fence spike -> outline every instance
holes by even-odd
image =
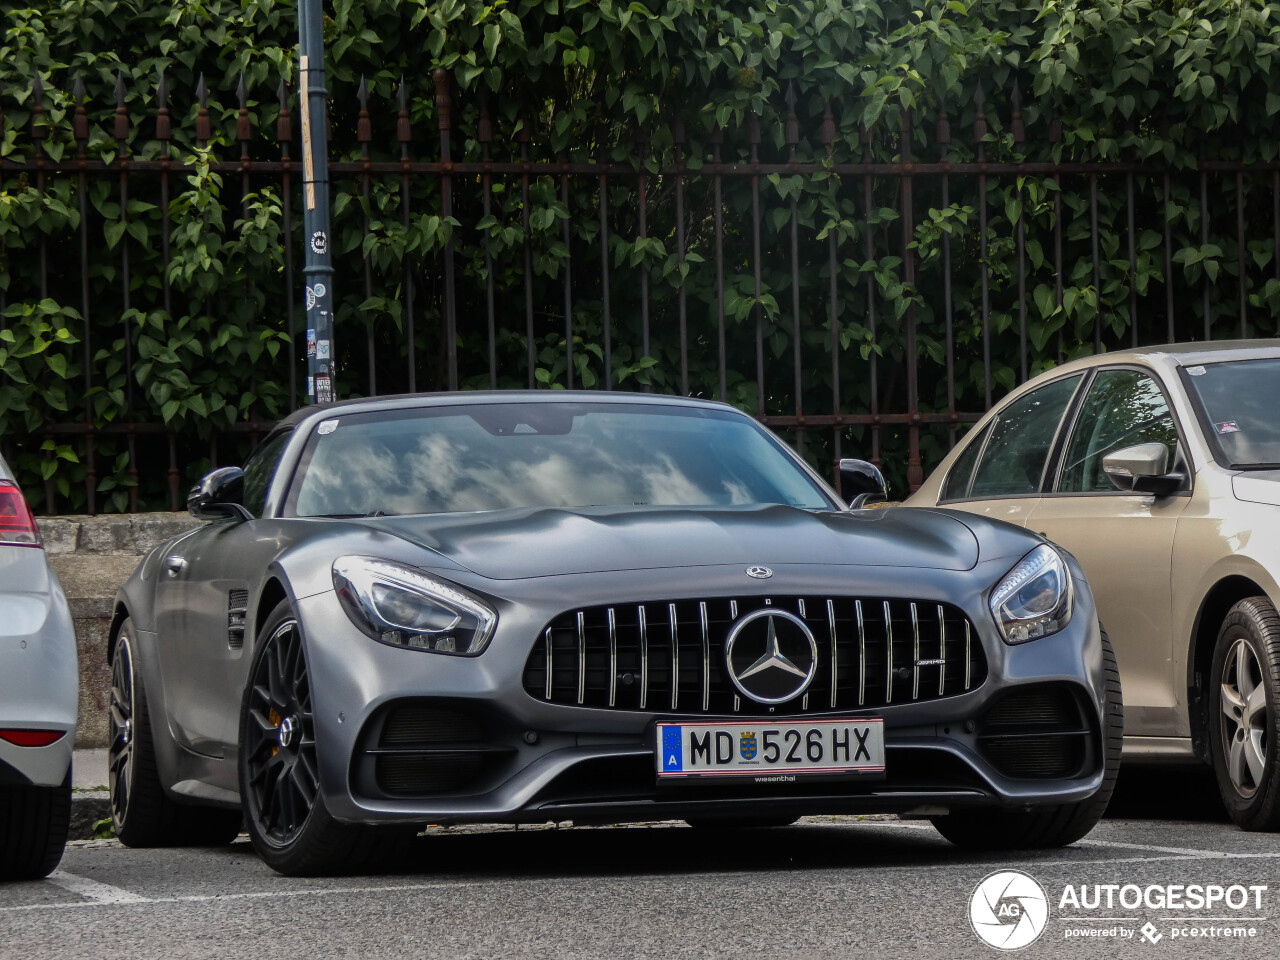
[[[435,104],[437,109],[438,127],[440,131],[449,131],[451,127],[451,90],[449,73],[443,68],[437,68],[432,75],[436,92],[435,97]]]
[[[122,151],[129,134],[129,119],[125,104],[127,91],[122,70],[118,70],[115,87],[116,107],[116,112],[114,124],[114,137],[118,142]]]
[[[365,76],[362,74],[356,94],[359,107],[357,126],[357,140],[362,144],[368,144],[372,139],[370,114],[368,108],[369,95]],[[363,149],[367,152],[367,146]]]
[[[276,128],[277,142],[289,143],[292,139],[291,117],[289,113],[288,94],[288,86],[282,76],[277,88],[278,114]]]
[[[1011,129],[1014,143],[1024,143],[1025,135],[1021,107],[1022,97],[1020,89],[1020,84],[1015,81],[1011,97],[1012,110]]]
[[[488,96],[482,93],[481,97],[480,114],[479,118],[477,136],[478,141],[483,144],[490,144],[493,139],[491,118],[488,106]]]
[[[198,104],[196,127],[196,139],[201,147],[205,147],[211,136],[210,120],[207,107],[208,92],[203,71],[199,77],[196,92]]]
[[[158,109],[156,123],[156,139],[167,143],[171,134],[171,120],[168,105],[169,93],[165,71],[162,65],[159,72],[159,76],[157,93]]]
[[[406,80],[402,74],[399,84],[397,93],[398,107],[397,136],[402,145],[407,144],[411,139],[411,127],[408,109],[408,94]],[[403,149],[408,149],[402,146],[402,155],[408,156],[403,153]]]
[[[1056,108],[1052,112],[1048,136],[1050,143],[1056,143],[1060,141],[1061,137],[1061,122],[1059,114]]]
[[[973,101],[975,106],[975,114],[973,132],[975,142],[981,142],[987,134],[988,128],[984,112],[985,98],[982,82],[979,78]]]
[[[674,113],[671,127],[673,143],[682,147],[687,141],[687,133],[683,117],[683,104],[677,104]]]
[[[85,102],[87,98],[87,92],[81,75],[77,73],[73,89],[73,97],[75,101],[75,106],[73,124],[73,136],[77,143],[79,152],[83,154],[88,137],[88,123]]]
[[[859,138],[863,148],[864,162],[869,162],[871,155],[871,148],[873,137],[871,129],[865,123],[860,125],[859,134]]]
[[[248,141],[251,137],[251,120],[247,105],[249,91],[246,85],[244,74],[241,73],[236,91],[238,102],[238,108],[236,128],[236,140],[241,141]]]
[[[835,124],[834,117],[829,99],[824,104],[824,109],[821,133],[821,141],[823,145],[829,148],[834,144],[835,136]]]
[[[945,94],[939,96],[935,138],[943,148],[944,155],[951,140],[951,134]]]
[[[795,109],[797,100],[793,84],[789,82],[787,88],[784,99],[787,109],[784,126],[784,139],[790,150],[791,158],[794,159],[794,149],[800,140],[798,121]]]
[[[33,141],[42,141],[50,131],[45,126],[45,84],[40,82],[40,70],[36,70],[36,78],[31,85],[31,137]]]
[[[747,140],[749,145],[757,148],[761,141],[761,135],[759,118],[757,114],[753,112],[747,115]]]

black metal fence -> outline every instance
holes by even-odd
[[[448,74],[435,71],[434,108],[412,115],[407,85],[334,101],[334,245],[339,301],[336,329],[340,395],[500,387],[638,389],[718,397],[748,408],[826,470],[841,455],[869,456],[910,487],[1001,393],[1051,362],[1084,352],[1184,339],[1274,334],[1280,287],[1280,161],[1257,161],[1228,137],[1202,139],[1195,161],[1174,160],[1158,117],[1114,122],[1106,150],[1064,135],[1052,104],[1024,104],[1017,86],[988,103],[981,84],[952,94],[931,111],[891,111],[872,129],[845,130],[836,105],[783,91],[776,114],[715,123],[714,113],[677,104],[643,130],[620,130],[606,122],[565,136],[552,105],[455,97]],[[50,149],[60,129],[40,85],[22,98],[19,137],[0,163],[0,185],[69,207],[60,228],[31,227],[0,251],[10,279],[0,307],[51,297],[80,313],[79,405],[3,437],[7,457],[47,464],[68,443],[80,465],[70,489],[45,469],[41,510],[99,510],[113,488],[112,510],[178,504],[182,486],[211,463],[239,458],[279,414],[305,397],[306,307],[295,269],[300,176],[288,88],[281,82],[274,103],[258,103],[241,81],[233,106],[212,105],[202,80],[190,109],[174,110],[162,76],[154,92],[116,88],[116,108],[87,103],[78,83],[66,118],[73,150]],[[251,305],[247,337],[279,333],[280,351],[247,352],[237,368],[249,401],[234,418],[160,418],[165,402],[140,374],[143,316],[218,315],[228,295]],[[223,178],[217,201],[249,223],[251,199],[271,192],[280,242],[215,292],[176,294],[173,237],[197,208],[173,206],[207,148],[209,171]],[[119,367],[120,402],[103,412],[104,381]],[[188,372],[215,361],[211,346]]]

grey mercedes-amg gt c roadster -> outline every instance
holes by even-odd
[[[651,396],[550,392],[386,397],[307,407],[281,421],[243,467],[213,470],[189,495],[190,512],[209,522],[152,550],[120,592],[111,631],[111,795],[115,831],[126,845],[227,843],[244,827],[264,861],[286,875],[368,870],[428,824],[685,820],[695,826],[742,828],[787,825],[802,815],[884,812],[927,818],[954,843],[997,848],[1062,845],[1083,837],[1101,817],[1115,781],[1123,726],[1118,673],[1081,570],[1071,556],[1023,528],[942,509],[852,509],[800,458],[749,417],[721,403]]]

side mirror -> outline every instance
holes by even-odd
[[[839,464],[839,475],[841,495],[851,509],[858,509],[874,503],[885,502],[888,498],[886,483],[880,469],[870,462],[858,459],[840,459]]]
[[[238,467],[223,467],[212,471],[203,477],[188,494],[187,505],[189,513],[197,519],[210,520],[232,517],[244,520],[252,519],[252,515],[242,504],[244,492],[244,472]]]
[[[1103,470],[1115,487],[1122,491],[1166,496],[1175,492],[1183,486],[1186,478],[1181,472],[1168,472],[1169,453],[1166,444],[1151,442],[1123,448],[1103,457]]]

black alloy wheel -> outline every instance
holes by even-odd
[[[271,868],[285,875],[298,876],[367,872],[387,865],[417,833],[420,826],[370,826],[337,822],[328,812],[320,782],[314,706],[303,631],[287,600],[274,609],[260,631],[241,708],[240,725],[239,780],[246,827],[257,852]]]
[[[319,782],[311,692],[301,632],[295,618],[281,620],[267,637],[254,663],[247,694],[243,747],[245,762],[244,796],[250,817],[264,841],[276,847],[285,847],[295,840],[308,822],[318,798]]]
[[[113,822],[117,831],[125,819],[133,777],[134,753],[133,735],[134,693],[133,655],[128,634],[122,631],[117,644],[112,666],[112,678],[108,716],[108,774],[110,782],[110,805]]]
[[[130,847],[183,846],[221,846],[231,843],[240,832],[241,818],[238,810],[177,802],[168,795],[161,778],[147,697],[139,668],[137,640],[131,619],[122,621],[113,643],[111,661],[112,675],[108,721],[108,780],[112,825],[118,840]]]
[[[1211,672],[1209,739],[1212,764],[1226,810],[1237,825],[1248,830],[1280,830],[1280,616],[1265,596],[1258,596],[1239,601],[1231,608],[1223,622],[1215,646]]]

